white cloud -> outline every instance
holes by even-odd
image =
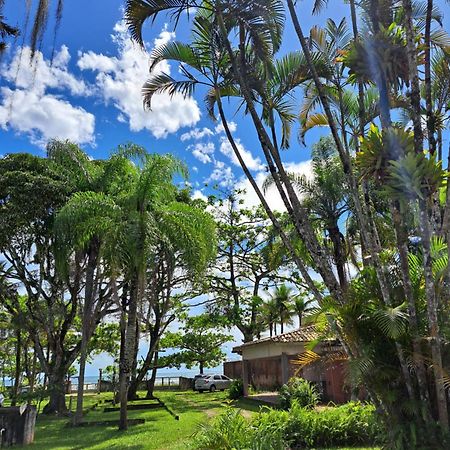
[[[182,127],[195,125],[200,119],[200,111],[196,102],[193,98],[185,98],[177,94],[171,97],[167,94],[159,94],[154,96],[151,111],[144,111],[142,101],[142,86],[149,76],[148,67],[148,57],[143,51],[131,42],[124,22],[120,22],[115,26],[112,38],[118,48],[118,55],[114,57],[88,52],[79,54],[78,67],[83,70],[91,70],[97,73],[96,78],[96,84],[99,94],[107,105],[111,103],[121,112],[122,117],[126,118],[132,131],[148,130],[157,138],[164,138],[170,133],[174,133]],[[158,37],[154,41],[155,47],[165,43],[176,37],[173,32],[169,32],[166,25]],[[164,72],[170,73],[170,65],[166,62],[162,62],[155,67],[153,74]]]
[[[221,161],[215,161],[215,167],[211,174],[205,181],[207,184],[212,182],[221,186],[230,188],[234,186],[236,181],[233,173],[231,167],[227,165]]]
[[[200,199],[207,202],[208,198],[207,196],[203,194],[201,190],[198,189],[194,191],[192,197],[194,199]]]
[[[91,91],[84,81],[77,78],[69,72],[68,65],[71,57],[68,48],[63,45],[60,50],[56,53],[52,64],[49,60],[45,60],[41,52],[36,52],[34,61],[30,64],[31,58],[30,50],[27,46],[22,52],[18,50],[9,66],[4,66],[1,72],[3,77],[8,81],[15,84],[16,88],[33,91],[42,94],[49,88],[54,88],[60,90],[67,90],[73,95],[88,95]]]
[[[243,189],[247,192],[243,196],[244,202],[243,207],[252,207],[260,204],[259,198],[247,178],[241,178],[237,184],[237,189]],[[285,211],[285,207],[276,187],[273,185],[263,194],[269,205],[274,210],[283,212]],[[312,169],[311,160],[307,160],[299,163],[288,163],[284,165],[287,172],[305,175],[310,178],[312,175]],[[268,175],[266,172],[258,172],[255,176],[255,180],[258,186],[262,189],[262,186]]]
[[[193,156],[204,164],[212,162],[212,157],[215,150],[215,145],[211,141],[207,143],[197,143],[193,145],[188,146],[188,150],[192,152]]]
[[[67,139],[79,144],[94,144],[95,119],[93,115],[82,108],[74,106],[69,102],[61,98],[62,93],[84,96],[90,95],[90,89],[83,80],[79,80],[69,72],[68,66],[70,59],[70,54],[66,46],[62,46],[60,50],[56,53],[52,65],[40,52],[36,53],[34,62],[30,64],[30,49],[25,47],[21,53],[19,49],[10,64],[2,66],[1,74],[13,87],[1,87],[0,114],[0,127],[5,130],[9,129],[28,136],[32,143],[43,146],[52,138]],[[60,93],[48,93],[49,88]]]
[[[205,137],[209,136],[213,136],[215,134],[208,128],[204,127],[203,129],[196,128],[190,131],[183,134],[182,134],[180,138],[182,142],[193,139],[195,140],[199,140]]]
[[[223,133],[225,132],[224,127],[222,122],[220,122],[215,128],[216,135],[217,134]],[[232,122],[228,122],[228,127],[232,134],[233,133],[237,130],[237,125],[235,122],[231,121]]]
[[[249,150],[245,149],[239,138],[235,138],[235,142],[238,149],[245,163],[250,170],[262,170],[263,167],[259,158],[253,156]],[[222,137],[220,148],[220,152],[228,157],[235,165],[240,166],[239,162],[228,139]]]

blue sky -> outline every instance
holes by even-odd
[[[240,168],[217,125],[205,115],[201,93],[193,99],[176,98],[171,101],[166,95],[155,98],[153,111],[143,111],[140,89],[148,74],[148,56],[132,44],[122,22],[122,2],[107,0],[79,0],[75,2],[65,2],[64,15],[53,46],[53,14],[34,67],[29,65],[27,48],[23,51],[19,62],[21,38],[11,47],[1,63],[0,72],[0,111],[1,153],[25,151],[44,155],[46,141],[51,138],[67,138],[76,142],[95,158],[104,158],[120,143],[132,141],[142,145],[150,152],[171,152],[186,162],[190,169],[190,180],[197,195],[209,192],[203,185],[219,183],[224,187],[239,183],[247,188]],[[248,164],[261,182],[264,176],[262,160],[252,127],[239,113],[235,117],[230,109],[230,118],[236,125],[235,135],[242,146]],[[189,36],[189,28],[186,21],[180,23],[175,32],[165,16],[160,16],[153,25],[147,24],[144,35],[150,51],[156,44],[175,39],[186,40]],[[309,169],[307,164],[297,165],[309,159],[309,151],[294,140],[292,150],[285,155],[292,168],[304,171]],[[10,22],[23,27],[26,1],[6,1],[5,15]],[[337,18],[346,13],[347,8],[343,5],[329,11]],[[304,22],[305,29],[324,20],[319,17],[312,17]],[[162,63],[160,69],[176,75],[177,67]],[[287,39],[286,51],[298,48],[296,39]],[[313,131],[308,137],[309,144],[318,138]],[[249,191],[249,203],[256,203],[256,197]],[[310,2],[304,4],[304,12],[311,11]],[[53,48],[55,52],[52,64],[50,60]],[[289,28],[286,34],[294,36]]]
[[[24,151],[44,156],[46,141],[51,138],[69,139],[77,143],[94,158],[105,158],[119,144],[131,141],[142,145],[150,152],[173,153],[186,162],[190,170],[190,181],[196,196],[208,195],[211,185],[217,183],[225,187],[238,186],[248,188],[247,204],[257,204],[257,199],[244,179],[218,124],[211,121],[205,114],[201,93],[188,100],[178,97],[171,100],[165,95],[155,98],[153,111],[149,112],[143,110],[140,90],[148,75],[148,56],[131,43],[122,20],[122,0],[78,0],[64,2],[64,16],[53,46],[53,14],[34,67],[29,64],[29,49],[20,50],[21,38],[12,45],[0,63],[0,154]],[[230,120],[234,123],[235,134],[247,163],[260,184],[266,176],[252,125],[238,113],[234,115],[230,108]],[[185,41],[190,36],[187,20],[182,20],[175,31],[165,16],[160,16],[153,25],[147,24],[144,35],[149,51],[156,45],[175,39]],[[301,145],[293,138],[291,149],[283,155],[289,169],[307,174],[309,170],[310,145],[317,141],[323,131],[313,131],[308,134],[305,147]],[[332,0],[328,9],[320,16],[311,16],[312,0],[300,1],[301,9],[300,18],[306,31],[316,24],[323,25],[325,16],[338,20],[348,14],[348,6],[342,1]],[[6,0],[5,15],[9,22],[23,28],[26,0]],[[283,51],[297,50],[299,46],[288,19]],[[162,63],[158,69],[177,74],[177,67]],[[274,205],[279,204],[278,194],[268,191],[269,201]],[[441,10],[447,11],[444,0],[440,0]],[[97,359],[96,366],[103,366],[104,362]],[[446,29],[450,29],[449,18],[446,18]],[[53,48],[55,52],[52,64],[50,60]],[[97,371],[92,367],[90,373]]]

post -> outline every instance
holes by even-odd
[[[98,393],[101,393],[102,376],[102,370],[100,367],[99,371],[99,375],[98,388]]]
[[[289,380],[289,362],[288,357],[286,353],[282,353],[281,356],[281,372],[282,384],[286,384]]]
[[[244,397],[247,397],[249,393],[248,384],[249,379],[248,368],[248,361],[243,359],[242,362],[242,373],[243,389],[243,393]]]

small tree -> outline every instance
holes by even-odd
[[[161,346],[165,348],[175,349],[178,351],[168,357],[171,361],[170,365],[177,366],[183,364],[189,369],[198,365],[201,374],[203,374],[204,368],[210,368],[218,366],[225,358],[226,354],[222,351],[221,346],[232,339],[232,336],[216,330],[219,328],[211,319],[210,315],[205,314],[188,318],[179,332],[167,332],[161,342]]]

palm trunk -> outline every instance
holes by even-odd
[[[444,432],[448,432],[449,428],[446,390],[444,386],[442,357],[441,350],[441,341],[438,320],[438,310],[432,266],[431,247],[431,233],[428,215],[428,210],[427,206],[423,200],[419,199],[419,219],[422,236],[423,256],[423,260],[425,279],[425,288],[427,304],[428,325],[430,336],[430,342],[432,357],[437,402],[439,417],[439,422]]]
[[[240,68],[235,54],[228,39],[227,31],[220,9],[217,16],[227,51],[235,77],[239,83],[246,105],[256,129],[263,153],[264,153],[269,169],[279,193],[298,233],[305,243],[306,247],[313,257],[317,265],[317,269],[332,294],[338,301],[342,303],[344,299],[338,283],[330,266],[327,252],[319,243],[308,218],[307,212],[301,204],[289,178],[286,173],[278,153],[274,147],[255,108],[252,96],[249,91],[245,77],[245,45],[241,40],[240,44],[241,66]]]
[[[15,368],[14,383],[13,392],[11,406],[15,406],[17,404],[19,393],[20,381],[22,370],[21,364],[22,342],[22,337],[20,328],[16,328],[16,345]]]
[[[93,332],[92,327],[92,320],[95,285],[95,272],[97,265],[98,259],[99,243],[95,238],[90,246],[87,266],[86,271],[85,297],[84,301],[82,323],[82,331],[80,353],[79,373],[77,391],[77,404],[73,422],[75,426],[81,423],[83,415],[83,407],[84,385],[86,362],[88,355],[88,344]]]
[[[345,255],[343,251],[342,244],[341,234],[337,222],[327,230],[333,245],[334,257],[335,262],[339,280],[342,287],[345,291],[347,288],[347,279],[345,271],[345,265],[346,259]]]
[[[401,214],[399,209],[399,205],[394,204],[391,208],[397,242],[397,247],[399,251],[402,281],[406,299],[408,303],[409,321],[410,332],[412,336],[412,341],[414,360],[416,368],[417,383],[419,390],[420,397],[423,407],[423,417],[426,423],[431,423],[432,419],[432,414],[425,366],[420,356],[422,352],[420,345],[420,341],[421,337],[419,332],[416,305],[410,274],[408,256],[407,237],[402,220]]]
[[[431,67],[431,25],[433,9],[433,0],[427,0],[427,8],[425,28],[425,77],[424,81],[425,85],[425,95],[427,119],[427,125],[429,148],[431,154],[436,153],[435,122],[433,113],[432,98]]]
[[[125,430],[128,428],[127,413],[128,393],[128,389],[131,377],[133,360],[134,359],[137,317],[138,300],[139,296],[140,284],[142,275],[139,273],[137,283],[131,288],[130,298],[124,344],[123,358],[120,364],[120,371],[121,375],[120,386],[120,415],[119,430]]]

